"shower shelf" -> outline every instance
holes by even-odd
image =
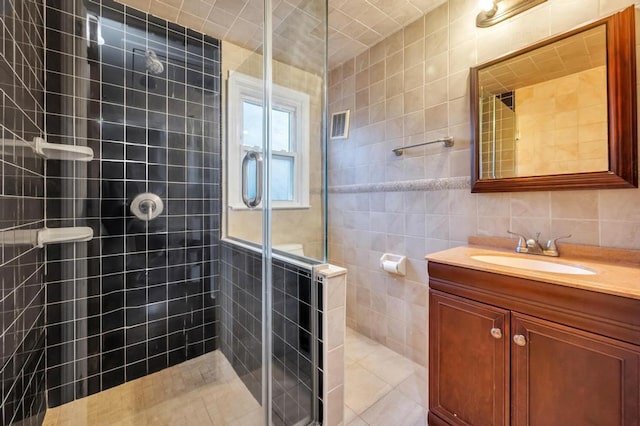
[[[88,147],[50,143],[46,142],[43,138],[35,137],[32,144],[18,139],[4,139],[0,141],[2,149],[6,152],[8,148],[30,148],[34,154],[45,159],[54,160],[62,160],[88,162],[94,160],[94,153],[92,149]]]
[[[62,228],[48,228],[19,230],[12,230],[0,232],[0,244],[10,246],[19,246],[30,245],[34,247],[43,248],[46,244],[90,241],[93,237],[93,229],[89,227],[66,227]]]
[[[39,155],[50,160],[62,160],[88,162],[93,160],[94,156],[93,150],[89,147],[72,145],[49,143],[37,136],[33,141],[35,146],[33,149]]]

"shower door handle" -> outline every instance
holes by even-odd
[[[254,151],[248,151],[242,161],[242,199],[244,204],[249,208],[254,208],[258,206],[262,199],[262,188],[263,180],[262,176],[263,168],[263,159],[261,153]],[[248,190],[248,182],[249,178],[248,174],[249,170],[249,164],[254,160],[256,164],[255,173],[255,197],[249,197]]]

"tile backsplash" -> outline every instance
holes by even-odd
[[[351,109],[352,129],[348,140],[333,140],[329,142],[330,221],[329,234],[331,262],[348,268],[350,277],[347,293],[347,321],[350,326],[425,365],[427,360],[427,282],[425,254],[465,243],[470,235],[507,236],[506,229],[531,235],[541,231],[542,238],[572,234],[571,243],[640,249],[640,189],[487,194],[471,194],[469,189],[442,189],[430,191],[378,191],[375,184],[427,179],[469,177],[470,170],[469,68],[600,17],[607,16],[633,4],[630,0],[548,1],[512,19],[486,29],[475,28],[477,0],[450,0],[368,50],[331,71],[329,94],[330,112]],[[409,256],[407,276],[398,278],[379,269],[378,260],[385,251]],[[454,148],[445,148],[440,144],[409,150],[397,158],[390,149],[451,135],[456,139]]]
[[[44,224],[44,162],[34,155],[29,145],[35,137],[44,135],[44,78],[43,55],[44,37],[43,2],[38,0],[4,1],[0,4],[0,152],[0,229],[4,243],[0,248],[0,304],[2,328],[0,343],[2,354],[0,377],[2,381],[0,423],[5,424],[41,425],[45,410],[45,325],[44,251],[28,245],[13,245],[8,237],[14,231],[43,228]]]

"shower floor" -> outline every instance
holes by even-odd
[[[43,424],[47,426],[60,425],[136,425],[239,425],[254,426],[262,424],[263,414],[261,407],[236,374],[224,355],[218,350],[200,357],[94,395],[48,410]],[[415,363],[351,329],[347,329],[345,344],[345,425],[355,426],[426,425],[427,401],[427,369]]]
[[[60,425],[136,425],[245,425],[250,426],[262,424],[263,413],[259,404],[241,381],[224,355],[218,350],[161,371],[67,404],[47,410],[43,425],[47,426]]]

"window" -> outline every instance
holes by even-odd
[[[277,85],[273,85],[272,118],[272,173],[271,192],[273,208],[309,208],[309,95]],[[241,163],[248,151],[262,152],[263,109],[263,81],[235,72],[231,72],[228,83],[228,198],[230,207],[234,209],[246,209],[241,197]],[[256,195],[255,185],[256,179],[249,178],[247,192],[250,198]],[[256,172],[255,162],[251,162],[248,170],[249,176],[255,176]]]

